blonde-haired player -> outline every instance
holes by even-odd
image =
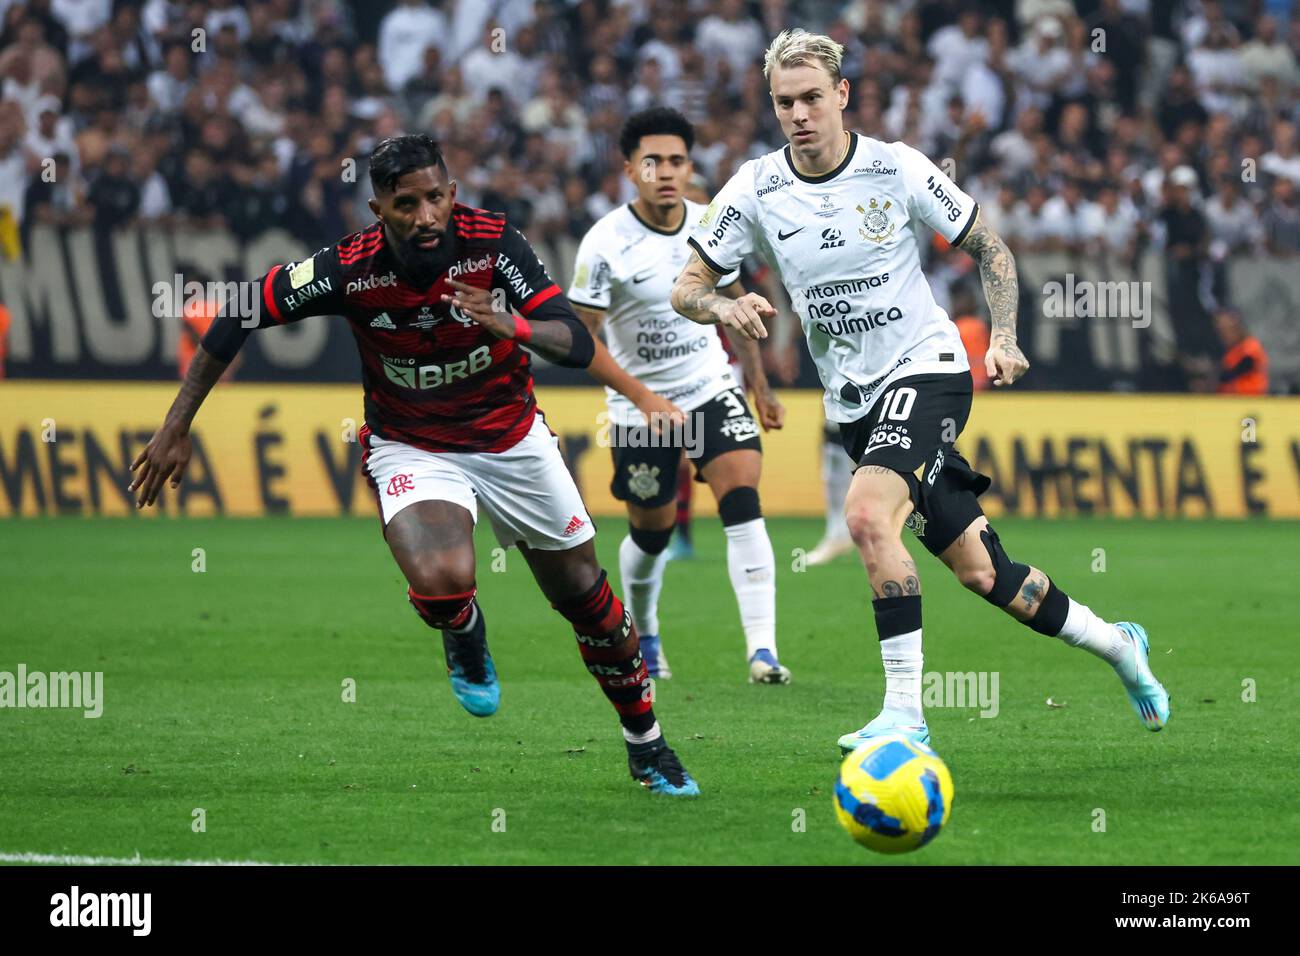
[[[718,278],[755,250],[766,257],[789,292],[823,383],[826,417],[840,425],[842,443],[857,466],[846,500],[846,520],[869,577],[886,681],[883,708],[863,729],[839,738],[846,752],[872,736],[898,732],[925,743],[930,734],[921,708],[922,634],[920,577],[900,537],[905,525],[970,589],[1033,629],[1102,658],[1114,667],[1145,727],[1159,731],[1169,717],[1169,697],[1149,668],[1147,634],[1136,623],[1109,623],[1066,595],[1043,571],[1011,559],[983,513],[977,498],[990,484],[954,448],[971,408],[972,378],[958,331],[935,300],[920,266],[917,223],[976,258],[993,323],[985,369],[996,386],[1012,385],[1030,367],[1016,340],[1018,289],[1014,260],[1005,243],[982,221],[976,203],[924,155],[902,142],[883,143],[843,128],[850,83],[841,74],[843,47],[828,37],[788,29],[766,51],[764,70],[788,146],[745,163],[719,193],[689,239],[694,252],[673,287],[672,304],[694,322],[723,324],[760,339],[774,308],[752,292],[734,301],[715,292]]]

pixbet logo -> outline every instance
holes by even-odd
[[[391,271],[383,276],[374,275],[350,281],[345,287],[345,294],[368,291],[378,288],[391,286],[396,284],[396,275]]]

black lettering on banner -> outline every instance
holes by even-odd
[[[1255,486],[1264,480],[1265,474],[1250,460],[1263,451],[1261,442],[1240,442],[1240,464],[1243,502],[1246,512],[1251,515],[1264,515],[1268,513],[1268,502],[1254,494]],[[1296,445],[1293,441],[1293,453]]]
[[[111,460],[93,431],[87,428],[82,437],[85,456],[85,474],[91,514],[102,514],[101,479],[115,494],[129,513],[135,508],[131,493],[127,489],[130,482],[129,459],[123,458],[116,461]]]
[[[315,437],[315,443],[341,513],[347,514],[351,509],[355,485],[355,478],[359,471],[362,454],[360,442],[346,442],[343,456],[344,460],[341,466],[337,466],[330,449],[333,442],[325,431],[317,430]]]
[[[0,445],[0,477],[9,505],[10,514],[20,514],[24,496],[23,485],[29,483],[39,511],[45,513],[47,506],[44,486],[41,478],[34,437],[30,430],[24,429],[16,433],[12,462],[7,459],[4,448]]]
[[[263,506],[267,514],[285,514],[289,512],[289,501],[275,490],[272,485],[284,479],[285,471],[283,464],[277,461],[272,461],[269,456],[272,449],[284,443],[283,433],[259,429],[254,439],[256,460],[258,472],[259,489]],[[259,418],[265,423],[276,411],[276,405],[268,405],[259,411]]]
[[[83,503],[82,499],[65,490],[64,479],[75,478],[78,470],[75,464],[61,459],[61,453],[70,445],[75,444],[76,433],[70,429],[63,429],[58,440],[46,444],[50,477],[52,505],[57,514],[76,514],[81,512]]]
[[[1164,456],[1169,444],[1167,440],[1158,438],[1148,438],[1141,441],[1142,448],[1150,453],[1154,475],[1154,485],[1156,500],[1156,512],[1163,515],[1166,508],[1164,473],[1163,475]]]
[[[1175,495],[1175,508],[1180,515],[1185,511],[1184,504],[1187,499],[1199,498],[1205,504],[1205,513],[1213,515],[1214,511],[1212,500],[1209,493],[1204,472],[1194,442],[1190,439],[1184,439],[1180,445],[1177,472],[1177,483]]]
[[[1128,466],[1125,471],[1105,441],[1098,442],[1099,460],[1099,474],[1103,505],[1107,512],[1114,513],[1117,506],[1116,499],[1112,497],[1112,483],[1117,483],[1127,496],[1129,502],[1134,511],[1140,512],[1141,506],[1137,468],[1137,460],[1138,442],[1130,439],[1127,444]]]
[[[214,512],[218,514],[224,513],[224,507],[218,485],[216,473],[213,468],[201,434],[193,430],[190,435],[192,455],[183,480],[178,490],[178,508],[183,513],[188,510],[190,499],[197,497],[206,497],[211,500]]]
[[[1084,515],[1091,515],[1095,509],[1095,501],[1084,494],[1083,486],[1093,474],[1080,463],[1080,452],[1085,452],[1092,446],[1092,439],[1077,436],[1067,439],[1067,466],[1073,504],[1078,513]],[[1102,441],[1097,445],[1104,445]]]

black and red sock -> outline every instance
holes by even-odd
[[[638,736],[647,735],[655,726],[656,721],[653,709],[653,686],[640,652],[639,639],[631,619],[622,602],[609,587],[606,574],[602,571],[598,582],[584,594],[553,606],[572,624],[583,661],[615,709],[626,732]]]

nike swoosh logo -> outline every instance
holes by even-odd
[[[805,226],[787,233],[778,231],[778,239],[783,241],[793,236],[802,231],[807,227]]]
[[[652,271],[633,277],[633,284],[639,284],[653,277],[655,273],[653,269]]]

